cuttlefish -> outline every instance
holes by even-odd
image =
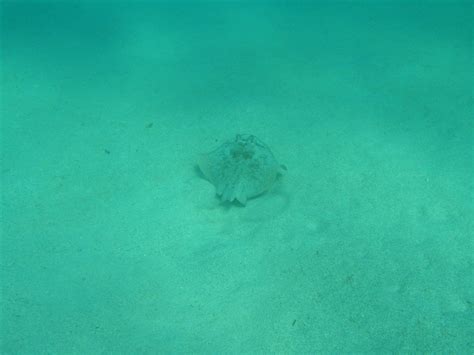
[[[253,135],[243,134],[237,134],[234,140],[228,141],[209,153],[201,155],[198,162],[198,166],[207,180],[211,182],[215,187],[216,193],[224,203],[226,201],[232,202],[236,200],[245,206],[248,199],[259,196],[270,189],[278,178],[286,171],[286,167],[278,163],[270,149],[263,142]]]

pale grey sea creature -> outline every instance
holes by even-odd
[[[273,154],[267,146],[255,136],[251,135],[238,134],[235,139],[224,143],[219,147],[210,153],[201,155],[198,165],[205,177],[215,186],[216,194],[220,197],[222,201],[232,201],[236,200],[245,205],[248,199],[255,197],[269,190],[278,178],[286,170],[285,166],[278,164]]]

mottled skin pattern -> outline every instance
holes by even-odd
[[[271,187],[278,177],[285,170],[284,166],[279,165],[269,148],[255,136],[249,135],[238,134],[234,140],[225,142],[219,147],[210,153],[202,155],[199,162],[199,166],[204,175],[216,188],[216,194],[220,197],[222,201],[232,201],[236,200],[245,205],[248,199],[255,197],[267,191]]]

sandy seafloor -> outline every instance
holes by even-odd
[[[169,3],[133,2],[63,3],[1,2],[2,237],[1,242],[1,353],[212,353],[391,352],[435,351],[460,354],[473,352],[474,326],[473,245],[473,27],[472,4],[448,1],[292,3],[195,2]],[[212,186],[195,171],[197,154],[209,151],[237,133],[252,133],[268,144],[288,172],[269,193],[248,202],[247,207],[220,205]]]

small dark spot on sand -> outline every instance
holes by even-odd
[[[151,122],[147,124],[146,127],[147,129],[148,127],[148,129],[153,127],[153,122]]]
[[[104,149],[104,151],[106,154],[110,154],[110,151],[108,149]]]

